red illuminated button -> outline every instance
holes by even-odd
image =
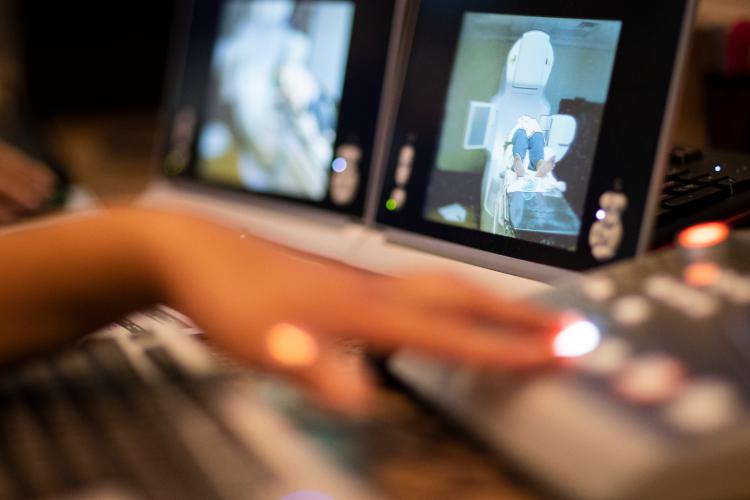
[[[715,284],[720,279],[721,270],[717,264],[709,262],[697,262],[687,266],[684,271],[684,279],[687,284],[694,287],[709,287]]]
[[[680,246],[687,249],[701,249],[708,248],[719,245],[726,241],[730,233],[729,227],[725,224],[718,222],[711,222],[690,227],[679,234],[678,241]]]

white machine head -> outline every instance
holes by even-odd
[[[548,34],[538,30],[533,30],[525,33],[513,46],[508,57],[506,74],[507,82],[513,93],[532,94],[539,94],[543,93],[549,79],[554,62],[554,51]]]

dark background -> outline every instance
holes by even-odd
[[[20,54],[28,102],[37,113],[44,116],[66,113],[81,113],[132,108],[154,108],[159,106],[162,95],[175,8],[178,0],[81,1],[77,2],[32,0],[15,0]]]

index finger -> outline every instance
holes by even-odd
[[[449,276],[430,275],[402,279],[397,286],[396,299],[400,302],[409,301],[420,306],[437,310],[449,310],[455,313],[475,316],[490,323],[522,328],[537,329],[547,329],[554,328],[560,324],[562,313],[527,301],[512,300],[496,295],[477,285]]]

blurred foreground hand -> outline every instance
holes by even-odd
[[[53,196],[55,185],[55,176],[51,171],[38,161],[0,139],[0,224],[5,224],[16,221],[23,216],[39,212],[47,201]]]
[[[559,324],[559,315],[531,305],[504,300],[452,276],[422,275],[398,279],[373,275],[335,264],[324,263],[194,216],[129,208],[113,208],[102,212],[52,218],[30,227],[0,233],[0,275],[4,276],[0,293],[0,361],[59,346],[81,334],[118,319],[129,312],[158,303],[166,303],[191,317],[205,332],[209,341],[240,361],[285,375],[308,387],[327,405],[342,410],[360,409],[368,397],[370,381],[366,374],[356,370],[333,349],[338,339],[357,339],[378,352],[405,347],[438,357],[502,369],[528,369],[552,362],[551,335]]]

